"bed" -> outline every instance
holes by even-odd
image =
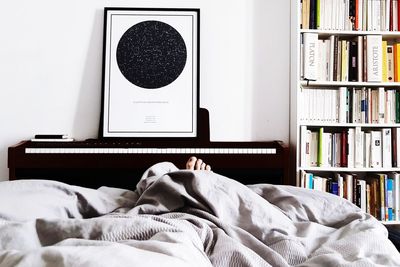
[[[107,187],[93,189],[47,180],[21,180],[0,182],[0,266],[220,266],[400,266],[400,254],[389,239],[387,230],[381,223],[346,200],[330,194],[284,185],[261,184],[245,185],[215,172],[179,170],[171,163],[162,162],[148,169],[137,184],[135,190]]]

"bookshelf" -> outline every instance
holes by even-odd
[[[400,224],[400,30],[400,9],[389,0],[374,1],[358,0],[335,1],[319,0],[291,0],[291,11],[290,122],[291,163],[297,186],[330,191],[348,199],[386,224]],[[313,44],[318,49],[312,50]],[[311,9],[315,12],[312,16]]]

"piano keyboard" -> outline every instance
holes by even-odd
[[[276,154],[276,148],[74,148],[68,147],[70,148],[25,148],[25,153],[28,154]]]

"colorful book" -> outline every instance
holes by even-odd
[[[387,46],[387,41],[382,41],[382,82],[388,82],[388,69]]]
[[[385,196],[386,182],[387,178],[386,174],[379,174],[379,179],[380,197],[380,220],[386,220],[386,200]]]
[[[386,53],[387,61],[387,79],[389,82],[393,82],[394,80],[394,56],[393,45],[387,45]]]
[[[400,43],[396,43],[393,45],[394,57],[394,80],[395,82],[399,82],[400,80]]]

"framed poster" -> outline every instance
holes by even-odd
[[[199,88],[199,9],[161,9],[131,8],[105,8],[103,59],[103,76],[102,137],[197,137],[197,112],[199,104],[198,92]]]

